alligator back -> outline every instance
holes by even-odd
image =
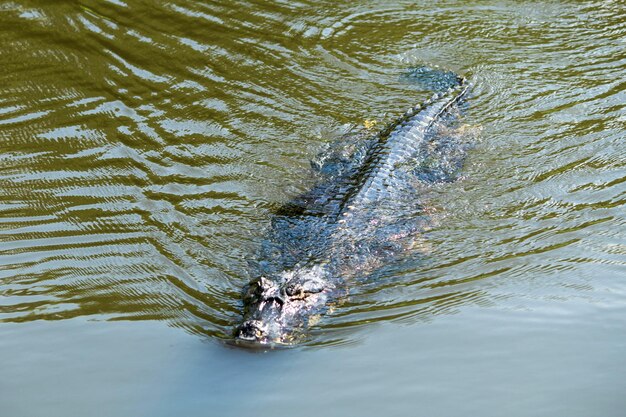
[[[400,193],[412,177],[427,182],[450,181],[463,161],[465,147],[455,141],[447,141],[437,129],[450,120],[450,115],[467,94],[468,86],[466,79],[445,71],[447,90],[436,93],[428,100],[411,108],[402,116],[373,136],[363,132],[350,132],[341,140],[341,145],[327,154],[318,156],[321,160],[314,161],[315,170],[324,173],[320,182],[309,191],[293,199],[278,210],[276,214],[280,216],[325,216],[327,221],[334,222],[350,208],[366,209],[370,206]]]
[[[325,262],[345,276],[355,273],[354,265],[369,265],[370,269],[388,259],[390,251],[379,248],[388,247],[390,241],[400,235],[409,235],[424,228],[429,219],[421,214],[421,196],[415,188],[416,183],[451,181],[463,162],[466,148],[459,140],[446,134],[445,128],[457,119],[455,111],[468,90],[468,83],[464,78],[454,75],[453,85],[410,109],[406,113],[373,136],[365,136],[365,132],[349,133],[339,146],[316,163],[318,170],[323,172],[321,181],[308,192],[297,197],[282,207],[272,218],[270,232],[264,242],[258,274],[275,275],[286,269],[314,263]],[[403,246],[410,246],[411,242],[405,242]]]
[[[400,174],[407,171],[397,168],[408,165],[419,168],[424,159],[430,157],[433,149],[428,149],[428,139],[432,136],[434,124],[441,121],[445,116],[463,97],[467,93],[468,85],[465,79],[459,77],[457,86],[449,88],[446,92],[437,93],[429,100],[408,110],[404,116],[377,135],[375,145],[370,149],[367,159],[354,179],[355,185],[343,198],[342,209],[362,209],[376,202],[389,197],[390,192],[402,185],[398,180],[404,179]]]

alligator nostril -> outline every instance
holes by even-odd
[[[241,324],[238,329],[236,337],[245,340],[256,341],[262,339],[266,333],[266,329],[259,320],[248,320]]]
[[[277,296],[272,296],[274,297],[268,297],[266,301],[268,303],[274,303],[278,304],[281,309],[284,304],[284,300],[281,298]]]

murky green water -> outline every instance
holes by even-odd
[[[295,415],[552,416],[621,416],[626,408],[626,228],[624,204],[626,197],[626,5],[619,1],[471,2],[203,2],[179,0],[168,2],[49,2],[19,0],[0,3],[0,410],[1,416],[291,416]],[[409,66],[439,65],[469,76],[474,85],[464,122],[480,132],[465,167],[463,180],[426,190],[439,224],[428,234],[428,259],[388,266],[363,283],[316,328],[305,347],[263,354],[224,346],[240,314],[240,288],[249,280],[247,262],[259,247],[272,211],[311,185],[309,161],[324,145],[338,139],[344,126],[370,120],[388,120],[429,95],[399,77]]]

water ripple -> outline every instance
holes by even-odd
[[[147,4],[113,0],[49,5],[16,1],[0,5],[0,25],[3,29],[0,102],[0,320],[17,322],[89,316],[105,320],[163,320],[189,331],[225,338],[240,315],[240,294],[273,210],[314,183],[308,161],[327,144],[337,140],[345,126],[363,125],[364,120],[388,121],[430,94],[400,77],[408,66],[438,65],[466,74],[474,84],[464,122],[478,133],[461,181],[423,190],[434,216],[435,228],[424,235],[422,253],[361,279],[318,325],[312,344],[351,343],[354,328],[381,321],[431,320],[436,314],[454,314],[467,306],[518,305],[533,299],[595,297],[594,288],[609,287],[623,267],[625,168],[626,84],[620,75],[626,71],[624,6],[616,2],[523,4],[490,2],[475,6],[456,1],[429,8],[404,2],[364,5],[309,2],[201,2],[186,0]]]

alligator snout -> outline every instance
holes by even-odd
[[[237,331],[236,337],[239,339],[253,342],[257,341],[261,341],[267,337],[267,326],[258,320],[247,320],[240,325]]]
[[[242,341],[263,344],[270,344],[279,343],[281,336],[281,318],[283,307],[285,302],[283,298],[277,295],[273,295],[258,302],[251,311],[248,319],[243,322],[236,330],[236,338]]]
[[[274,322],[265,322],[261,320],[251,319],[243,322],[237,329],[235,335],[235,341],[239,344],[243,342],[243,346],[255,348],[274,348],[288,345],[289,343],[283,340],[288,336],[289,332],[285,331],[281,326]]]

